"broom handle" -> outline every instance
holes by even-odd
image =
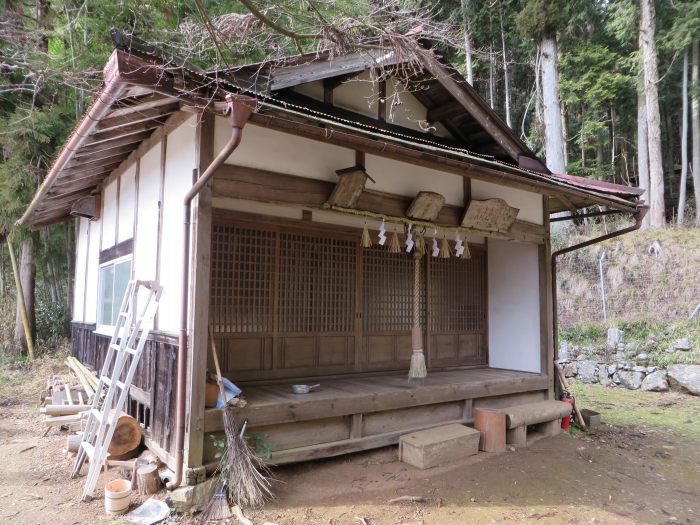
[[[225,389],[223,383],[222,376],[219,363],[213,329],[211,325],[209,327],[209,333],[211,341],[212,353],[216,372],[217,382],[224,406],[225,409],[227,402],[226,404]]]
[[[565,390],[569,391],[570,387],[568,382],[566,378],[558,364],[559,363],[554,363],[554,367],[556,368],[560,382]],[[575,398],[573,400],[573,405],[576,416],[580,426],[582,430],[587,431],[587,428],[577,404]]]

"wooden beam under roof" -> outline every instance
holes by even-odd
[[[303,206],[323,209],[334,187],[333,182],[295,176],[266,170],[224,164],[215,171],[213,186],[213,197],[232,198],[285,205]],[[413,198],[371,190],[363,190],[357,203],[357,210],[365,211],[403,218]],[[488,235],[528,242],[543,243],[545,232],[542,226],[517,220],[507,235],[494,232],[473,231],[478,235]],[[451,228],[459,226],[463,211],[462,206],[444,205],[440,209],[435,220],[436,226]]]
[[[81,154],[85,154],[93,152],[97,152],[106,151],[110,149],[117,148],[127,145],[137,144],[146,139],[151,135],[151,131],[145,131],[140,133],[114,137],[113,139],[80,147],[75,152],[76,155]]]
[[[172,97],[156,93],[153,93],[142,98],[136,99],[133,104],[127,105],[113,110],[108,114],[108,118],[124,116],[136,112],[154,108],[174,103],[178,101]]]
[[[121,154],[116,157],[110,157],[103,159],[88,162],[76,163],[72,163],[62,170],[62,176],[67,176],[76,173],[80,173],[97,168],[105,169],[105,167],[110,166],[114,164],[118,165],[128,155],[124,154]]]
[[[163,123],[159,120],[150,120],[148,121],[139,123],[112,130],[102,132],[93,134],[87,141],[90,145],[110,141],[115,138],[133,134],[137,134],[146,131],[150,131],[158,127]]]
[[[369,132],[374,136],[367,136],[362,129],[347,130],[341,123],[334,127],[332,123],[321,127],[313,116],[303,117],[291,115],[282,108],[278,110],[268,110],[263,113],[253,113],[250,118],[250,122],[272,129],[352,149],[434,169],[489,182],[499,183],[532,192],[549,195],[563,193],[569,196],[579,196],[585,199],[588,204],[600,204],[633,213],[637,208],[637,204],[619,197],[600,194],[590,190],[579,189],[567,184],[561,184],[550,178],[529,176],[516,167],[502,164],[497,165],[488,159],[472,158],[457,159],[439,152],[431,152],[420,144],[406,144],[406,139],[395,139],[390,136],[378,137],[379,132]],[[489,166],[483,163],[494,164]]]
[[[132,144],[124,145],[124,146],[89,152],[81,152],[80,150],[76,153],[69,166],[69,167],[84,162],[90,162],[129,154],[136,147]]]
[[[109,116],[101,121],[96,127],[95,133],[101,133],[110,130],[118,129],[127,126],[141,122],[160,119],[169,115],[179,109],[179,103],[175,103],[164,107],[157,107],[135,112],[125,115],[113,117]]]
[[[55,183],[51,188],[60,188],[62,184],[67,183],[73,182],[75,180],[82,180],[91,177],[98,177],[105,174],[106,169],[102,167],[98,167],[87,171],[75,173],[68,177],[63,178]]]
[[[282,67],[272,70],[270,77],[270,90],[275,91],[305,83],[342,75],[360,72],[372,68],[393,65],[397,63],[394,53],[389,50],[369,49],[334,57],[332,60],[325,59],[315,60],[301,64]]]
[[[432,108],[427,111],[427,120],[432,123],[436,122],[440,122],[447,118],[455,116],[455,112],[461,112],[465,109],[463,104],[456,100],[453,100],[449,102]]]
[[[482,126],[509,155],[516,163],[521,155],[528,155],[528,149],[504,124],[496,114],[491,110],[485,104],[468,84],[457,82],[452,71],[438,61],[431,57],[422,49],[417,49],[416,56],[424,67]]]

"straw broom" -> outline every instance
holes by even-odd
[[[242,507],[254,507],[259,506],[272,497],[270,482],[267,476],[268,471],[255,453],[248,445],[243,438],[245,426],[239,431],[230,408],[226,402],[225,391],[217,354],[213,330],[209,327],[214,362],[219,390],[225,405],[223,409],[224,428],[227,441],[227,447],[218,469],[217,475],[223,480],[221,486],[202,513],[200,523],[228,519],[232,516],[230,510],[229,501]]]
[[[409,381],[416,379],[424,379],[427,375],[427,371],[424,352],[423,351],[423,338],[420,323],[420,261],[422,254],[419,250],[414,250],[413,254],[414,260],[414,280],[413,303],[412,353],[408,377]]]

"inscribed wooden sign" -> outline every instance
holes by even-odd
[[[462,220],[462,226],[475,229],[500,232],[504,233],[508,231],[516,219],[519,209],[509,206],[503,199],[497,198],[483,200],[472,200],[467,207],[466,211]]]
[[[445,202],[445,197],[438,193],[427,191],[420,191],[412,202],[407,211],[406,214],[410,218],[428,221],[432,221],[436,219]]]

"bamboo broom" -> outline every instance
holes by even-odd
[[[424,379],[427,375],[427,371],[424,352],[423,351],[423,337],[420,322],[420,262],[422,254],[419,250],[414,250],[413,254],[414,260],[414,279],[413,302],[413,318],[412,339],[412,353],[408,377],[409,381],[416,379]]]
[[[272,497],[270,481],[266,475],[268,472],[253,450],[252,451],[243,438],[243,432],[238,429],[230,409],[227,405],[224,386],[218,358],[213,330],[210,325],[209,332],[217,381],[224,405],[223,410],[224,427],[227,440],[227,448],[218,470],[218,475],[222,481],[222,486],[228,486],[228,501],[220,497],[212,499],[203,512],[200,521],[211,520],[213,516],[227,513],[220,506],[230,501],[242,507],[254,507],[259,506]]]

